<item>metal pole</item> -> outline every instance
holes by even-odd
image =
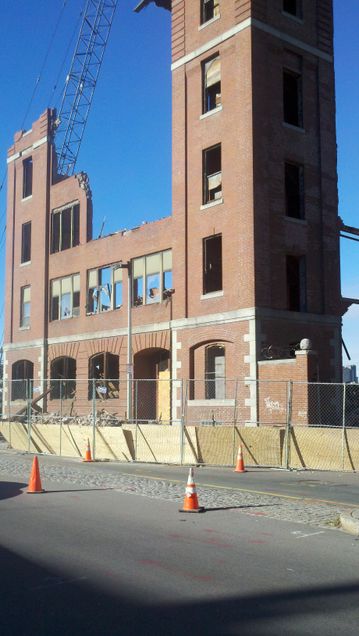
[[[346,385],[344,382],[343,387],[343,402],[342,423],[342,469],[344,470],[345,459],[344,454],[345,456],[345,445],[346,427],[345,423],[346,419],[345,415],[346,405]]]
[[[60,435],[59,446],[59,450],[60,458],[62,455],[62,434],[63,414],[63,406],[62,387],[62,380],[58,380],[60,384]]]
[[[27,414],[28,436],[28,452],[30,452],[31,446],[31,407],[30,388],[30,384],[31,380],[29,379],[25,380],[26,384],[27,404]]]
[[[290,466],[290,450],[291,434],[292,412],[292,400],[293,382],[288,380],[287,387],[287,420],[286,425],[285,448],[285,466],[288,470]]]
[[[92,404],[92,410],[93,430],[93,451],[92,456],[94,460],[95,458],[95,444],[96,438],[95,440],[96,422],[96,381],[94,378],[92,381],[92,397],[93,395]]]
[[[132,293],[132,266],[129,260],[126,267],[128,273],[128,277],[127,281],[128,285],[128,297],[127,301],[128,305],[127,310],[127,323],[128,327],[127,336],[127,417],[128,421],[132,421],[132,378],[133,374],[132,363]]]

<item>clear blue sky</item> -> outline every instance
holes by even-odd
[[[171,211],[171,87],[170,64],[170,13],[153,5],[136,15],[132,10],[139,0],[120,0],[80,154],[77,168],[88,172],[93,192],[94,210],[94,236],[98,234],[105,217],[105,233],[169,215]],[[27,129],[46,107],[58,105],[75,41],[74,37],[84,0],[67,0],[45,67],[39,74],[65,0],[1,0],[0,40],[1,44],[1,91],[0,180],[5,173],[7,148],[11,145],[14,132],[22,127]],[[359,164],[359,81],[359,40],[357,32],[359,25],[359,0],[334,0],[335,20],[335,54],[338,146],[339,214],[347,224],[359,226],[359,193],[357,172]],[[358,269],[359,243],[342,239],[342,292],[344,296],[359,297],[359,280]],[[359,366],[359,306],[355,306],[345,315],[343,335],[353,361]],[[6,183],[0,193],[0,237],[4,227],[6,200]],[[39,76],[37,92],[28,110],[30,99]],[[4,258],[4,240],[0,239],[0,257]]]

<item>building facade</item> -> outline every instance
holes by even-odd
[[[339,234],[338,230],[332,0],[172,0],[173,158],[173,214],[167,218],[93,241],[91,191],[84,172],[68,178],[57,174],[53,135],[54,112],[47,109],[28,132],[18,132],[8,154],[8,185],[4,362],[4,402],[9,404],[25,397],[11,380],[31,379],[41,394],[46,379],[75,381],[79,408],[86,412],[93,398],[87,378],[110,379],[98,398],[115,405],[122,418],[132,414],[125,395],[125,379],[172,379],[171,390],[145,387],[147,408],[142,418],[178,420],[181,400],[175,380],[191,379],[189,400],[194,404],[223,404],[232,399],[230,379],[243,380],[244,420],[252,424],[258,421],[256,382],[261,376],[261,361],[266,351],[279,351],[274,357],[289,357],[304,337],[312,341],[318,361],[307,380],[341,381],[341,318],[343,307],[340,291]],[[54,388],[42,398],[46,410],[55,409],[59,395]],[[128,349],[129,317],[132,325],[130,356]]]

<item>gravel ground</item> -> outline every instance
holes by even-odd
[[[121,492],[174,502],[182,507],[185,485],[173,481],[140,477],[136,475],[126,475],[116,472],[116,463],[111,466],[98,463],[91,464],[79,463],[78,466],[68,460],[55,457],[39,457],[40,469],[43,486],[49,490],[52,484],[65,484],[69,486],[79,486],[85,488],[110,488]],[[228,488],[202,487],[197,489],[199,504],[207,508],[236,508],[245,514],[259,516],[311,525],[317,527],[337,527],[339,516],[348,508],[305,500],[287,499],[282,497],[254,494]],[[28,482],[33,456],[2,448],[0,452],[0,474],[23,480],[26,484]]]

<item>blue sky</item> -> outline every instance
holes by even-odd
[[[89,173],[94,203],[94,237],[98,234],[105,218],[104,233],[132,226],[168,215],[171,211],[171,88],[170,65],[170,12],[151,6],[137,15],[132,10],[139,0],[119,0],[115,18],[77,166]],[[2,92],[0,102],[1,129],[0,142],[0,184],[5,173],[7,148],[11,145],[14,132],[22,127],[27,129],[47,106],[58,106],[64,81],[69,66],[83,0],[1,0],[1,20],[0,24]],[[359,192],[357,174],[359,163],[359,120],[358,115],[359,93],[359,40],[357,34],[359,23],[359,0],[334,0],[339,196],[339,214],[347,224],[359,226]],[[342,292],[344,296],[359,297],[358,255],[359,243],[342,239]],[[359,306],[354,306],[344,317],[343,336],[354,363],[359,366]],[[0,237],[3,233],[6,207],[6,182],[0,193]],[[62,17],[55,38],[51,36],[61,13]],[[4,257],[4,240],[0,238],[0,259]],[[43,62],[51,42],[51,48],[42,72]],[[34,99],[29,103],[36,83],[37,88]]]

